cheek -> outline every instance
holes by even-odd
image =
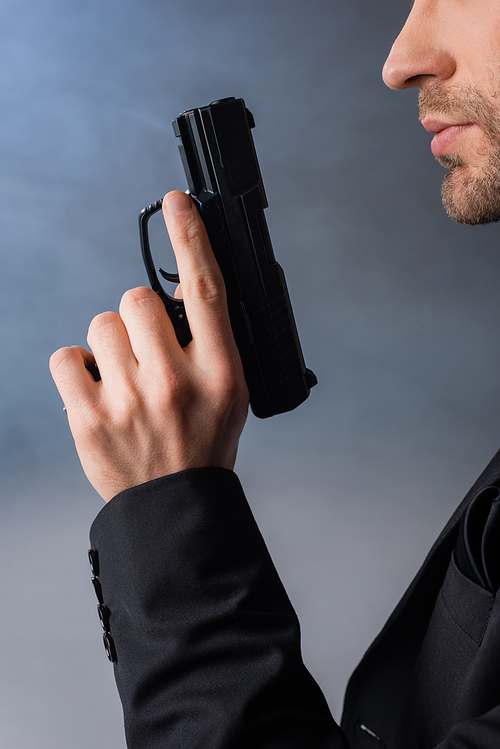
[[[477,128],[473,138],[465,146],[463,150],[463,154],[466,158],[464,159],[469,166],[481,168],[485,162],[492,154],[494,147],[490,139],[483,131],[482,129]]]
[[[487,74],[486,83],[486,89],[493,107],[497,110],[497,116],[500,116],[498,113],[500,109],[500,46],[497,53],[497,57],[495,60],[491,61],[485,66]]]
[[[496,0],[481,0],[471,4],[470,12],[464,20],[461,53],[464,63],[469,70],[470,78],[473,83],[487,92],[493,101],[500,98],[500,2]]]

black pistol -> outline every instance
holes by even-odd
[[[251,408],[257,417],[264,418],[292,410],[304,401],[317,380],[313,372],[306,368],[294,319],[283,271],[275,259],[264,213],[267,201],[251,131],[256,124],[243,99],[232,97],[215,101],[207,106],[186,111],[173,121],[175,135],[180,139],[179,148],[191,195],[205,224],[210,242],[224,279],[231,325],[241,358],[250,397]],[[148,219],[163,205],[161,200],[142,210],[139,219],[143,257],[151,286],[161,297],[176,331],[180,346],[188,345],[191,335],[182,300],[175,299],[164,291],[152,259],[147,228]],[[178,282],[178,276],[158,269],[161,276],[169,281]]]

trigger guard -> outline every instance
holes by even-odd
[[[140,239],[143,259],[151,287],[158,295],[163,303],[174,327],[179,344],[184,348],[192,339],[183,301],[180,299],[176,299],[165,292],[160,282],[154,265],[150,247],[147,225],[150,217],[162,208],[162,199],[142,210],[139,216]],[[157,269],[166,280],[179,284],[179,276]]]

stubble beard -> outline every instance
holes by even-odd
[[[500,221],[500,118],[494,107],[475,86],[452,86],[444,90],[437,85],[428,88],[421,92],[419,98],[420,116],[422,120],[428,112],[434,115],[457,116],[460,122],[477,124],[486,138],[486,144],[478,154],[482,157],[480,165],[469,165],[459,149],[454,155],[441,157],[438,161],[449,170],[443,181],[441,193],[443,204],[448,215],[455,221],[462,224],[471,225],[485,224]]]

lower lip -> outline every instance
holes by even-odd
[[[467,125],[451,126],[441,131],[435,135],[431,143],[431,150],[435,158],[439,158],[443,156],[448,155],[455,145],[457,140],[474,125],[469,124]]]

